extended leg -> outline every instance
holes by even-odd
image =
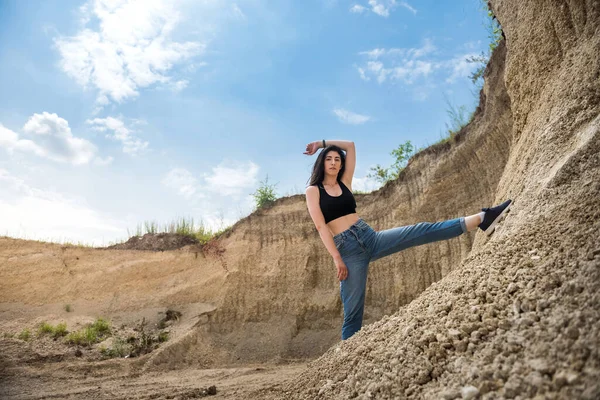
[[[437,241],[450,239],[460,235],[468,230],[465,217],[440,222],[430,223],[424,222],[413,225],[395,228],[383,231],[377,232],[375,236],[372,248],[372,261],[382,257],[398,252],[407,248]],[[478,216],[473,216],[478,220]]]

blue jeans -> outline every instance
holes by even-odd
[[[344,320],[342,328],[342,339],[346,340],[360,330],[362,324],[368,267],[370,262],[405,249],[411,247],[455,237],[467,231],[464,218],[458,218],[441,222],[431,223],[419,223],[415,225],[405,226],[377,232],[372,229],[367,223],[360,219],[348,229],[334,236],[334,242],[348,270],[348,275],[346,280],[340,282],[341,294],[344,310]]]

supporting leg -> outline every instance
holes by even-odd
[[[348,269],[348,278],[340,283],[341,289],[340,291],[344,310],[344,319],[342,329],[342,339],[345,340],[349,338],[361,329],[362,325],[368,268],[368,259],[365,257],[355,258],[344,261]]]

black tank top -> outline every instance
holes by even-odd
[[[317,184],[320,194],[319,204],[326,223],[346,215],[351,214],[356,212],[356,202],[354,197],[350,190],[340,181],[338,181],[343,193],[337,197],[329,195],[321,183]]]

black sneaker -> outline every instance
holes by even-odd
[[[485,214],[483,221],[479,226],[489,237],[494,231],[495,227],[498,222],[504,218],[505,214],[509,211],[512,201],[510,199],[497,206],[490,208],[483,208],[482,210]]]

